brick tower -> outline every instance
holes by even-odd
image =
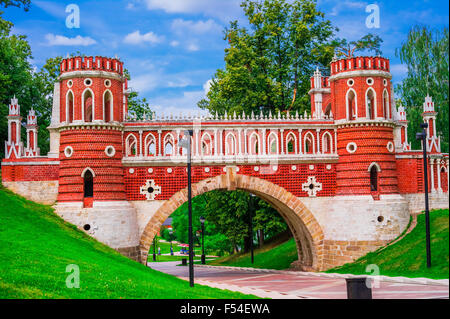
[[[335,116],[337,126],[339,162],[336,167],[337,176],[336,195],[372,195],[374,199],[378,199],[381,194],[398,194],[398,185],[396,171],[396,165],[394,139],[394,129],[395,125],[392,114],[392,98],[389,67],[389,60],[381,57],[357,57],[338,60],[334,59],[331,64],[331,75],[329,79],[332,99],[330,108]]]
[[[126,97],[127,83],[123,73],[123,63],[117,59],[98,57],[75,57],[64,59],[61,64],[59,83],[59,121],[53,121],[52,126],[53,131],[57,128],[59,142],[60,164],[59,174],[58,207],[62,214],[67,215],[68,211],[74,219],[80,212],[85,219],[83,229],[93,233],[104,227],[99,233],[103,234],[114,248],[133,251],[138,244],[132,224],[135,219],[134,208],[126,201],[122,161],[123,154],[122,141],[124,115],[127,111],[127,101]],[[110,233],[119,227],[122,231],[126,226],[121,222],[130,223],[128,242],[123,244],[123,240],[115,242]],[[81,224],[78,219],[75,224]]]
[[[14,159],[22,157],[23,148],[23,144],[21,141],[21,122],[22,118],[20,115],[20,105],[18,104],[18,100],[15,96],[11,101],[11,104],[9,105],[8,124],[8,141],[5,142],[5,159]]]

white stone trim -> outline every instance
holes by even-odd
[[[114,157],[116,153],[116,151],[114,147],[115,146],[110,145],[105,148],[105,152],[106,156],[110,157]],[[108,152],[108,150],[111,150],[111,152]]]
[[[368,170],[369,174],[373,166],[375,166],[377,168],[377,172],[381,172],[381,168],[379,164],[375,162],[373,162],[369,165]]]
[[[44,161],[40,162],[4,162],[0,164],[3,166],[32,166],[51,165],[60,165],[60,161]],[[40,158],[47,158],[44,156]]]
[[[343,72],[330,76],[328,80],[330,82],[335,81],[339,79],[353,77],[367,77],[371,76],[378,77],[382,77],[387,79],[391,79],[393,77],[392,76],[389,72],[377,70],[353,70],[355,71],[351,71]]]
[[[86,171],[90,171],[92,173],[93,177],[96,177],[95,173],[90,167],[86,167],[81,174],[81,178],[82,177],[84,178],[86,173],[88,172]]]
[[[71,146],[67,146],[64,150],[64,154],[66,157],[67,158],[71,158],[73,156],[74,152],[73,148]]]
[[[87,70],[85,71],[79,71],[65,72],[61,75],[59,77],[59,81],[67,79],[83,77],[105,78],[109,78],[117,80],[124,82],[126,78],[114,72],[99,71],[95,71]]]
[[[347,152],[351,154],[356,152],[357,148],[358,148],[356,143],[355,142],[351,142],[347,144],[346,148]],[[353,145],[354,149],[352,150],[350,149]]]

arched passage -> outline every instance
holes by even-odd
[[[321,227],[313,215],[296,196],[277,185],[265,180],[255,177],[237,174],[233,168],[227,168],[227,174],[207,179],[192,185],[192,197],[194,197],[213,190],[243,190],[256,195],[271,204],[280,214],[284,218],[290,229],[296,241],[299,259],[298,266],[303,270],[311,270],[318,271],[323,269],[323,242],[324,236]],[[142,234],[140,241],[140,254],[142,263],[146,263],[150,247],[154,237],[157,233],[163,223],[175,210],[188,200],[186,188],[176,193],[159,208],[147,224]]]

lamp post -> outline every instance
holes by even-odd
[[[431,268],[431,251],[430,228],[429,206],[428,191],[428,176],[427,153],[427,145],[426,141],[427,137],[426,128],[428,128],[428,123],[421,123],[422,132],[416,133],[416,139],[422,141],[423,155],[424,176],[425,196],[425,207],[426,229],[426,242],[427,264],[427,268]]]
[[[172,229],[169,230],[170,242],[170,255],[172,256],[174,255],[173,250],[172,242],[173,238],[172,239],[173,231]]]
[[[205,253],[204,242],[204,227],[205,219],[202,215],[200,218],[201,225],[202,239],[202,251],[201,260],[201,264],[205,265],[206,263]]]
[[[156,261],[156,234],[153,241],[153,261]]]
[[[250,212],[250,223],[249,227],[250,239],[251,260],[252,265],[254,262],[253,240],[253,218],[252,214],[254,207],[254,200],[255,196],[254,194],[250,194],[250,206],[249,204]]]
[[[188,228],[189,244],[189,275],[190,287],[194,287],[194,268],[193,261],[194,263],[193,252],[193,245],[192,222],[192,200],[191,177],[191,138],[193,135],[193,130],[189,130],[185,131],[185,135],[188,137],[179,141],[179,145],[183,148],[187,149],[187,163],[188,185],[188,214],[189,224]]]

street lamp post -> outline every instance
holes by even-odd
[[[202,237],[202,251],[201,260],[201,264],[205,265],[206,263],[205,251],[204,244],[204,227],[205,219],[202,215],[200,218],[201,225]]]
[[[156,261],[156,234],[153,241],[153,261]]]
[[[426,242],[427,264],[427,268],[431,268],[431,250],[430,227],[429,207],[428,190],[428,176],[427,153],[427,145],[426,141],[427,137],[426,128],[428,128],[428,123],[421,123],[422,132],[416,134],[416,139],[422,141],[423,155],[424,174],[425,198],[425,207],[426,229]]]
[[[169,230],[170,242],[170,255],[172,256],[174,255],[173,250],[172,242],[173,238],[172,239],[173,231],[172,229]]]
[[[192,229],[193,231],[192,224],[192,200],[191,177],[191,138],[193,135],[193,130],[188,130],[184,133],[187,135],[187,139],[184,139],[179,142],[179,146],[187,149],[187,163],[188,185],[188,214],[189,224],[188,228],[189,244],[189,277],[190,287],[194,287],[194,268],[193,261],[194,263],[193,252],[193,238]]]
[[[252,214],[254,207],[254,200],[255,196],[254,194],[250,194],[250,206],[249,204],[250,210],[250,223],[249,227],[250,237],[251,260],[252,265],[254,263],[254,259],[253,242],[253,218]]]

